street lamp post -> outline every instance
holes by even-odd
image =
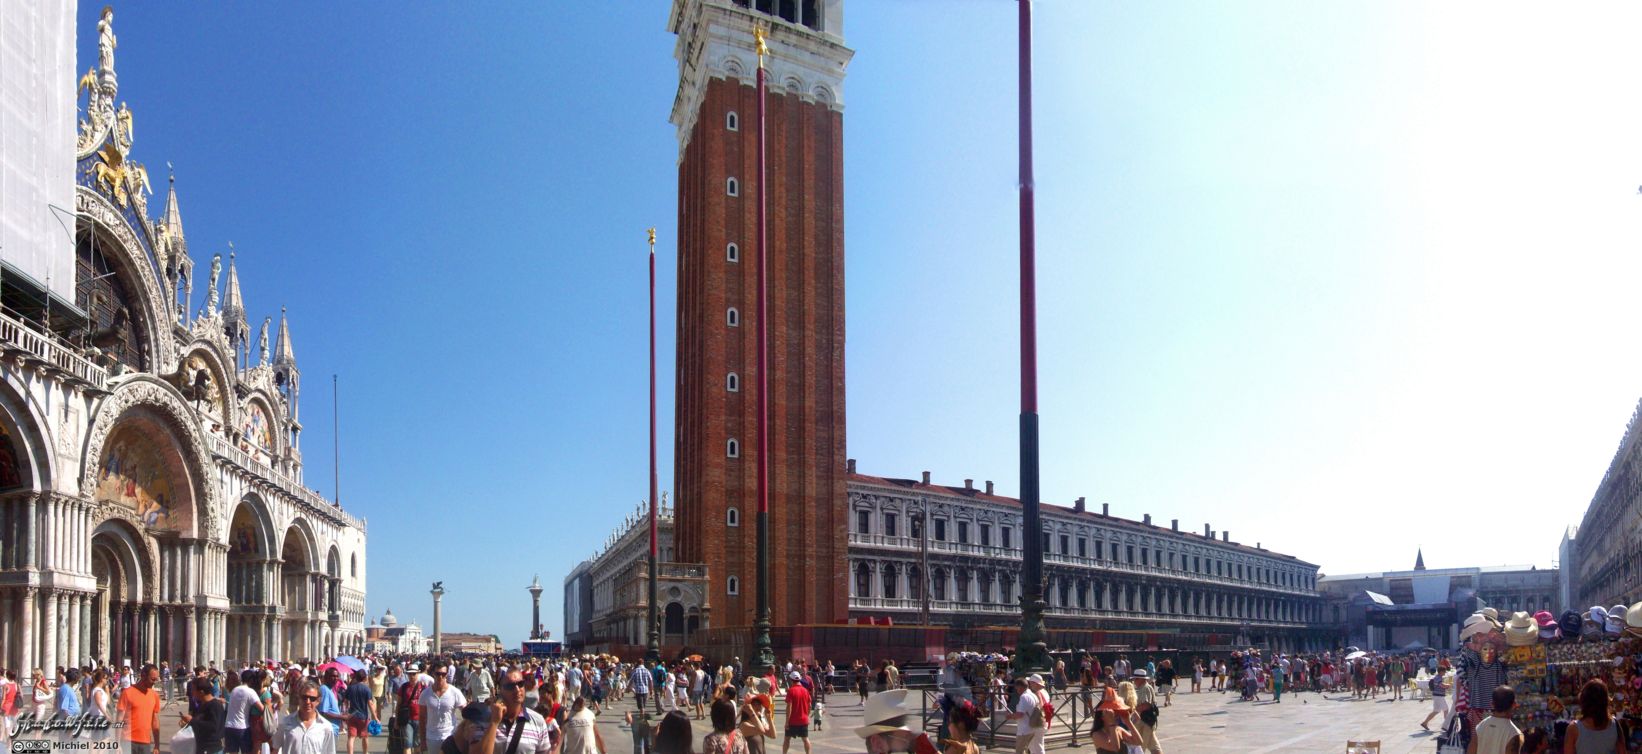
[[[1019,50],[1019,129],[1020,321],[1021,377],[1020,448],[1021,501],[1023,513],[1023,588],[1021,596],[1022,616],[1014,664],[1018,674],[1048,671],[1050,664],[1045,637],[1043,587],[1043,531],[1040,516],[1039,444],[1035,310],[1035,230],[1031,88],[1031,0],[1018,0]]]

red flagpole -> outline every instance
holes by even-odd
[[[660,661],[660,643],[658,605],[659,552],[658,545],[658,486],[657,463],[656,380],[655,263],[655,228],[649,228],[648,235],[650,249],[649,260],[649,483],[649,535],[648,634],[647,659]]]
[[[768,462],[769,454],[768,389],[768,340],[767,267],[768,247],[767,202],[766,105],[765,36],[762,27],[755,27],[755,42],[759,59],[756,94],[757,136],[757,231],[758,235],[756,316],[757,320],[757,443],[756,478],[758,506],[757,517],[757,562],[758,576],[754,642],[756,653],[755,666],[761,675],[773,667],[775,659],[770,643],[769,564],[769,517]]]

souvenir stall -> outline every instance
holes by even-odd
[[[1490,607],[1467,618],[1461,633],[1462,647],[1455,662],[1454,711],[1438,740],[1439,752],[1463,751],[1476,725],[1493,712],[1493,689],[1504,684],[1516,693],[1510,719],[1524,732],[1537,728],[1548,733],[1553,751],[1560,751],[1569,725],[1580,715],[1580,694],[1590,680],[1601,679],[1607,687],[1610,713],[1632,748],[1642,744],[1642,603],[1633,606],[1593,607],[1582,614],[1569,610],[1560,619],[1545,611],[1532,615],[1522,612],[1503,617]]]

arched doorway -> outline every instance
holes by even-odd
[[[260,660],[269,658],[277,652],[270,587],[271,571],[266,519],[257,498],[251,496],[241,501],[236,507],[230,524],[227,557],[227,594],[230,605],[227,632],[226,659]]]
[[[283,619],[281,630],[280,653],[282,659],[312,659],[317,642],[316,616],[318,608],[317,577],[313,563],[311,539],[302,527],[294,525],[286,530],[281,547],[280,568],[280,588],[277,595],[277,608]]]
[[[663,622],[663,642],[675,642],[682,643],[685,638],[685,611],[683,605],[679,602],[670,602],[665,606]]]
[[[91,655],[118,664],[131,662],[146,656],[147,627],[145,621],[147,609],[145,587],[149,574],[142,552],[141,537],[128,523],[108,521],[97,527],[92,538],[91,551],[92,572],[97,584],[97,592],[93,600],[90,631]]]

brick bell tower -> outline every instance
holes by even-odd
[[[707,565],[715,628],[751,626],[755,618],[757,477],[757,121],[755,25],[765,28],[768,39],[766,116],[768,257],[770,603],[773,626],[836,622],[848,616],[844,339],[845,335],[842,135],[842,81],[852,53],[842,42],[842,0],[674,0],[668,26],[678,36],[679,86],[670,118],[679,139],[678,207],[679,217],[675,482],[676,558]]]

